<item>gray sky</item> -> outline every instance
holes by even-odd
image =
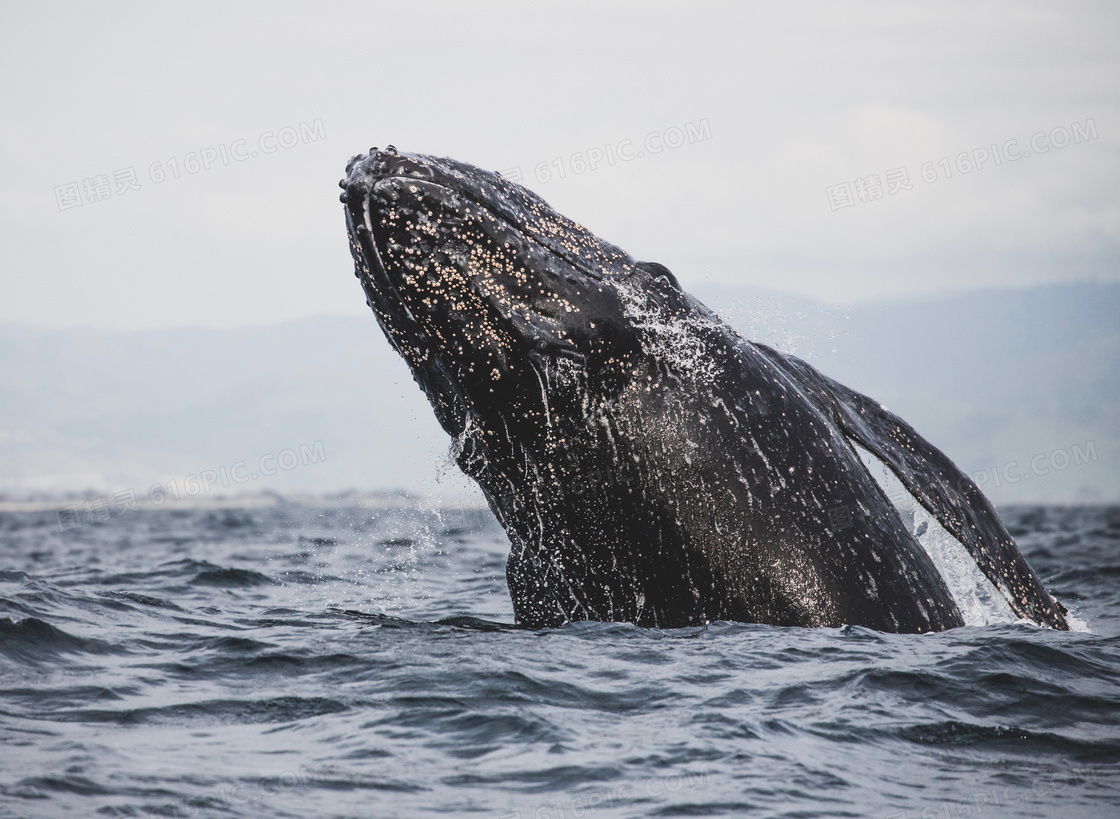
[[[496,170],[519,169],[524,182],[560,210],[636,256],[669,264],[686,288],[708,281],[766,287],[840,303],[951,290],[1083,280],[1120,281],[1120,6],[1102,3],[738,4],[730,5],[367,3],[317,7],[277,4],[0,4],[0,278],[0,322],[116,329],[259,324],[323,313],[367,314],[348,254],[336,184],[348,156],[376,145],[447,155]],[[887,172],[905,168],[910,188],[888,193]],[[597,152],[602,157],[593,171],[580,165]]]

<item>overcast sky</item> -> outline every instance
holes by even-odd
[[[667,263],[687,289],[708,282],[737,283],[806,295],[834,304],[979,287],[1018,287],[1047,282],[1120,280],[1120,6],[1105,3],[729,4],[337,4],[314,6],[268,4],[0,4],[0,210],[0,322],[117,329],[260,324],[324,313],[367,313],[352,271],[336,183],[350,154],[389,143],[514,173],[558,209],[639,258]]]

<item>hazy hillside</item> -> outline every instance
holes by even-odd
[[[0,486],[9,494],[94,488],[111,491],[136,486],[146,491],[153,482],[210,469],[220,474],[244,460],[239,476],[258,474],[258,478],[212,491],[279,489],[337,490],[346,488],[419,487],[434,480],[435,462],[446,450],[444,437],[402,360],[389,348],[372,316],[366,321],[344,318],[318,318],[263,328],[228,331],[194,329],[117,334],[89,331],[62,332],[8,327],[0,329],[0,368],[7,386],[0,398]],[[260,458],[305,446],[313,452],[318,441],[324,453],[286,470],[268,460],[260,470]]]
[[[442,474],[444,496],[461,494],[465,485],[446,461],[447,440],[407,370],[385,341],[372,317],[367,320],[325,317],[262,328],[228,331],[194,329],[123,334],[0,327],[0,491],[10,496],[84,489],[146,493],[152,484],[209,470],[218,475],[211,492],[266,489],[323,491],[400,488],[432,495]],[[986,469],[986,489],[995,500],[1120,500],[1120,286],[1075,285],[1018,291],[1001,291],[831,309],[813,302],[734,288],[697,288],[697,294],[751,337],[805,357],[825,373],[869,394],[906,418],[971,473]],[[241,483],[227,477],[237,464]]]

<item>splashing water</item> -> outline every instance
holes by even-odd
[[[1032,621],[1017,617],[1002,593],[982,572],[963,544],[945,529],[939,523],[906,488],[889,467],[871,453],[853,441],[853,445],[870,472],[895,507],[903,521],[916,537],[944,579],[968,626],[983,626],[1014,623],[1034,625]],[[1071,626],[1077,630],[1088,630],[1083,622],[1071,620]]]

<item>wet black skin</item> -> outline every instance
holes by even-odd
[[[586,619],[675,628],[722,619],[790,626],[861,625],[890,632],[922,632],[963,626],[961,613],[937,570],[865,467],[850,441],[855,440],[888,464],[921,503],[965,546],[1018,614],[1045,625],[1068,629],[1062,607],[1047,594],[981,493],[948,459],[880,405],[829,380],[802,361],[745,340],[686,292],[664,266],[640,262],[555,211],[527,189],[463,162],[387,149],[353,157],[341,186],[356,274],[389,341],[405,359],[449,435],[460,467],[477,481],[512,542],[506,576],[518,622],[538,628]]]

